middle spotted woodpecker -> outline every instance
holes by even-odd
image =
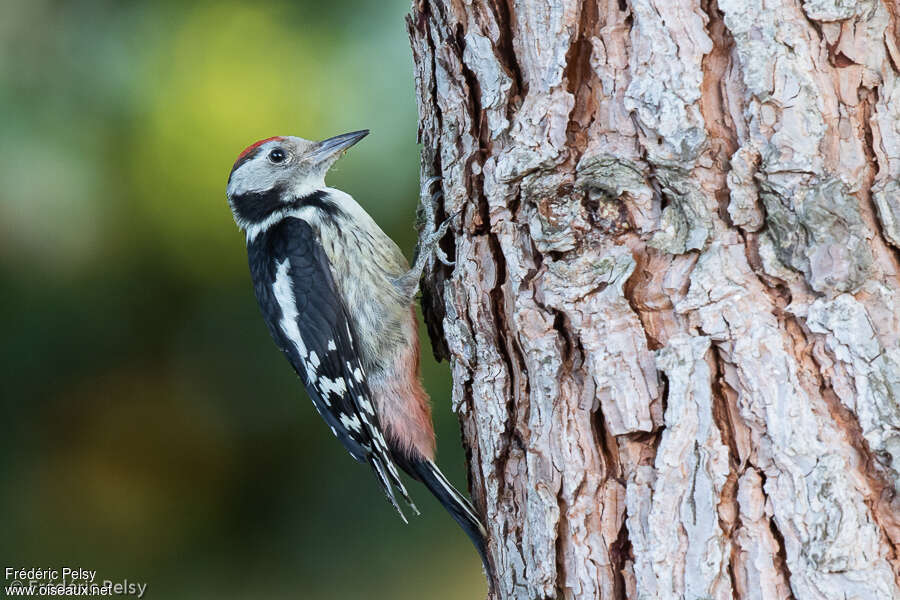
[[[431,255],[446,263],[447,259],[437,244],[446,231],[447,223],[436,228],[429,191],[437,179],[427,180],[422,187],[422,207],[426,222],[416,261],[411,270],[399,248],[350,195],[325,185],[325,174],[341,153],[368,134],[367,129],[316,142],[294,137],[274,137],[252,144],[238,156],[228,179],[227,196],[237,225],[245,232],[250,270],[258,302],[271,335],[302,380],[317,411],[354,459],[370,465],[386,495],[405,521],[395,495],[395,489],[418,515],[400,478],[397,465],[428,488],[473,541],[488,573],[484,527],[471,503],[450,484],[434,462],[434,435],[428,399],[419,379],[419,341],[412,303],[424,268]]]

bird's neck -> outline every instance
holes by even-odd
[[[248,243],[288,216],[311,217],[315,215],[318,218],[334,217],[339,208],[330,198],[329,191],[324,188],[310,191],[303,195],[288,193],[278,187],[262,192],[252,192],[234,196],[231,200],[232,210],[239,227],[246,232]]]

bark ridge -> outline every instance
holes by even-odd
[[[889,1],[801,0],[415,0],[407,23],[415,62],[423,176],[439,174],[444,184],[443,215],[454,215],[451,270],[436,264],[427,280],[422,303],[440,354],[452,364],[453,400],[470,454],[471,488],[488,524],[497,598],[881,599],[900,596],[900,278],[900,9]]]

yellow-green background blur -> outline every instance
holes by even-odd
[[[424,515],[404,526],[379,491],[369,469],[352,461],[314,412],[296,376],[272,343],[258,312],[249,279],[243,242],[223,198],[228,171],[241,148],[258,139],[282,133],[316,139],[366,127],[373,132],[334,168],[328,182],[353,194],[409,255],[414,243],[413,219],[418,185],[418,154],[412,61],[404,22],[409,0],[304,0],[280,3],[3,0],[0,12],[0,273],[2,420],[0,438],[0,567],[79,567],[96,570],[98,579],[149,582],[148,599],[317,598],[461,599],[481,596],[485,588],[476,553],[462,533],[420,485],[413,494]],[[425,341],[423,370],[434,408],[441,466],[453,481],[466,486],[457,422],[449,407],[449,369],[435,362]]]

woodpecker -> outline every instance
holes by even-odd
[[[432,204],[440,192],[428,198],[437,177],[423,182],[420,201],[425,223],[412,269],[398,247],[350,195],[325,185],[325,174],[341,154],[368,134],[366,129],[315,142],[292,136],[273,137],[256,142],[241,152],[232,168],[227,185],[227,198],[237,226],[245,233],[250,271],[258,303],[271,335],[301,379],[320,416],[356,461],[369,464],[387,498],[406,522],[394,490],[419,514],[400,478],[398,466],[429,489],[475,544],[486,571],[490,573],[485,550],[485,529],[471,503],[445,477],[434,462],[435,444],[429,401],[419,377],[419,343],[413,303],[423,269],[432,256],[451,265],[437,244],[446,232],[448,221],[436,228]]]

